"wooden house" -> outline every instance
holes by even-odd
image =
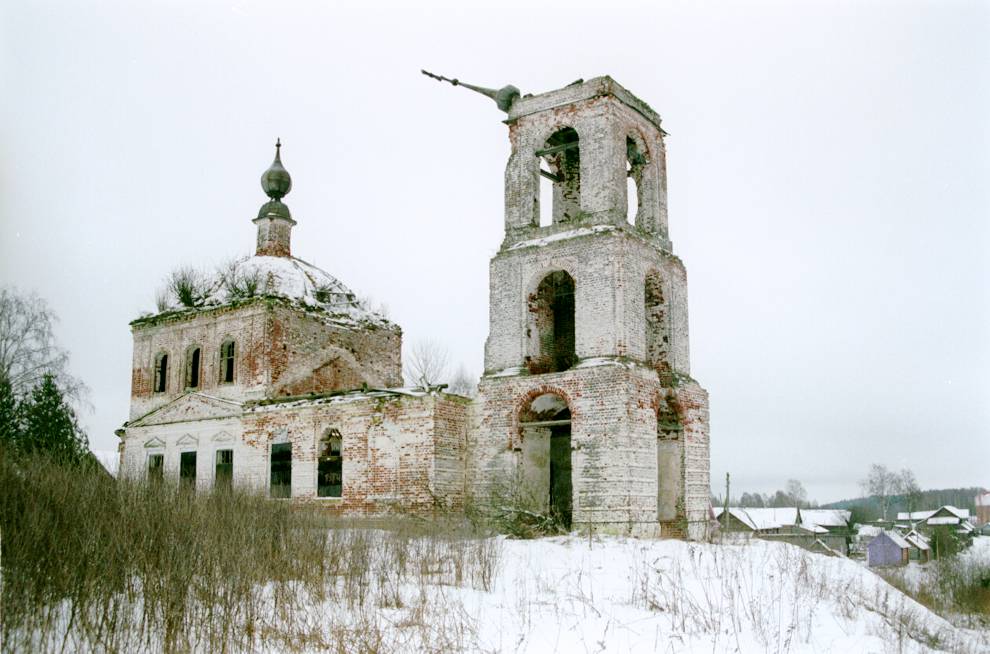
[[[869,567],[880,567],[905,565],[909,562],[911,545],[900,535],[893,531],[883,531],[869,542],[867,549],[867,559]]]

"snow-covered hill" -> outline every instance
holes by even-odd
[[[536,652],[865,652],[990,651],[988,635],[958,630],[854,561],[809,553],[788,544],[755,541],[742,545],[710,545],[679,542],[612,539],[590,542],[573,537],[535,541],[505,541],[501,568],[491,593],[450,589],[446,595],[463,603],[463,610],[478,621],[474,646],[481,650]]]

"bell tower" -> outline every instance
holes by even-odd
[[[498,91],[468,87],[497,99],[508,88],[516,93],[498,107],[507,113],[511,153],[505,171],[505,238],[490,263],[490,331],[485,348],[485,372],[479,384],[479,426],[472,439],[473,490],[483,502],[486,496],[511,491],[516,500],[551,514],[566,528],[702,539],[710,528],[708,393],[690,377],[686,274],[682,261],[673,254],[667,227],[665,136],[660,116],[608,76],[582,81],[539,95],[522,95],[512,86]]]

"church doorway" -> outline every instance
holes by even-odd
[[[556,393],[545,393],[532,399],[523,410],[520,416],[520,425],[522,438],[521,455],[522,477],[537,509],[548,512],[564,529],[570,529],[572,518],[572,498],[573,494],[571,448],[571,414],[566,400]]]

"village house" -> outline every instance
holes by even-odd
[[[904,535],[904,540],[910,545],[909,554],[910,560],[915,560],[922,563],[927,562],[931,559],[931,549],[929,541],[921,534],[917,530],[913,530]]]
[[[914,530],[930,535],[937,527],[947,527],[958,537],[967,541],[972,538],[976,530],[971,520],[970,510],[966,509],[960,509],[951,505],[946,505],[934,510],[910,512],[901,512],[897,514],[897,527],[903,531]]]
[[[851,514],[848,510],[830,509],[801,509],[797,507],[775,507],[765,508],[729,507],[728,518],[723,507],[714,507],[714,515],[723,531],[772,540],[781,540],[809,549],[847,554],[851,535],[849,524]]]
[[[212,278],[205,289],[181,287],[171,307],[131,322],[134,345],[130,418],[118,432],[123,475],[177,481],[202,491],[229,486],[253,487],[277,498],[313,503],[340,515],[363,515],[460,510],[468,503],[511,497],[555,516],[564,528],[703,539],[710,528],[708,396],[690,374],[685,266],[673,252],[667,226],[665,133],[657,113],[607,76],[536,95],[522,95],[511,85],[496,91],[469,87],[493,98],[506,117],[512,151],[505,172],[505,232],[500,248],[490,262],[490,325],[478,395],[474,401],[432,388],[403,388],[400,327],[359,303],[354,292],[329,273],[292,255],[291,234],[297,223],[283,200],[292,186],[277,143],[275,160],[261,179],[267,198],[253,222],[257,230],[257,250]],[[549,206],[540,206],[542,184],[553,198]]]
[[[867,546],[867,562],[870,567],[881,567],[906,565],[909,561],[911,545],[905,538],[896,532],[884,530],[872,539]]]

